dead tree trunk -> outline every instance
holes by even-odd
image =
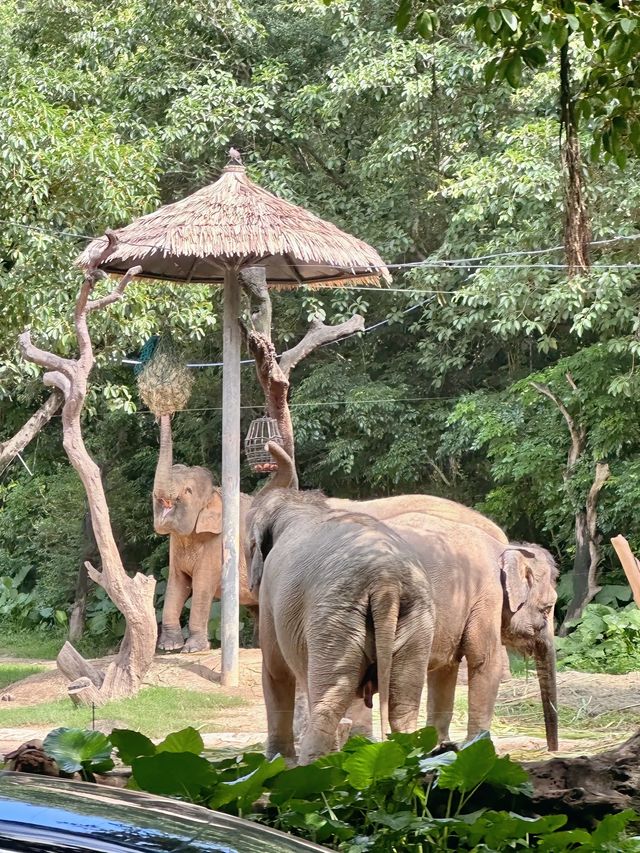
[[[530,774],[534,792],[533,804],[537,813],[563,813],[568,815],[571,823],[588,826],[614,811],[621,811],[628,808],[636,810],[640,809],[640,732],[636,732],[629,740],[617,747],[595,755],[564,758],[554,758],[548,761],[525,763],[525,768]]]
[[[566,612],[564,620],[558,632],[560,636],[566,635],[568,622],[580,617],[584,609],[600,590],[596,580],[601,551],[597,528],[597,504],[599,495],[604,484],[610,475],[609,465],[605,462],[597,462],[593,482],[586,499],[584,507],[579,507],[575,514],[575,534],[576,548],[572,573],[573,587],[573,595]],[[563,402],[547,385],[533,382],[532,386],[540,393],[549,398],[558,408],[566,422],[571,438],[566,467],[563,476],[565,488],[568,488],[575,466],[583,454],[587,439],[586,429],[571,415]],[[573,390],[578,390],[570,373],[565,377]]]
[[[4,469],[31,441],[49,421],[60,408],[64,401],[64,396],[59,389],[55,388],[46,401],[29,419],[14,436],[0,445],[0,471]]]
[[[99,468],[86,449],[82,436],[80,418],[87,390],[87,380],[94,363],[93,351],[87,321],[90,312],[103,308],[120,299],[129,281],[142,270],[138,267],[129,270],[112,293],[95,300],[89,299],[99,275],[97,265],[114,249],[110,240],[104,254],[96,259],[95,267],[87,272],[76,302],[74,318],[79,354],[78,359],[66,359],[32,345],[29,331],[22,332],[18,341],[24,358],[45,368],[44,383],[62,390],[65,400],[62,413],[63,445],[70,461],[80,477],[86,492],[96,544],[101,558],[102,572],[87,562],[86,567],[90,578],[103,587],[125,617],[126,629],[118,654],[104,674],[98,672],[67,642],[58,656],[58,667],[73,681],[80,680],[82,685],[72,684],[68,688],[75,701],[103,703],[110,699],[133,695],[139,690],[142,679],[153,659],[157,634],[154,604],[155,579],[141,574],[129,577],[124,569],[112,532],[109,513]]]
[[[336,326],[327,326],[318,319],[312,320],[308,332],[299,343],[278,357],[271,339],[271,302],[266,282],[266,274],[263,267],[250,267],[243,270],[240,275],[245,291],[256,308],[252,316],[253,329],[249,329],[242,325],[245,342],[256,363],[256,373],[265,396],[265,406],[268,416],[276,420],[283,440],[283,447],[292,460],[295,468],[295,445],[290,411],[288,403],[289,381],[291,370],[302,360],[321,346],[334,342],[364,329],[364,318],[358,315]]]

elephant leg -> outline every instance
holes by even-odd
[[[389,724],[392,732],[411,732],[416,731],[431,647],[431,635],[426,631],[420,631],[418,624],[415,630],[409,628],[409,637],[393,655],[389,694]],[[407,626],[399,625],[398,636],[407,635]]]
[[[352,720],[351,734],[359,734],[374,740],[372,712],[372,709],[368,707],[362,699],[358,698],[348,708],[345,716]]]
[[[362,652],[358,649],[344,649],[345,643],[343,638],[340,650],[331,643],[318,643],[318,648],[325,648],[321,659],[315,656],[310,658],[308,675],[310,714],[309,724],[300,742],[299,757],[299,764],[309,764],[321,756],[336,750],[338,727],[350,704],[355,698],[362,674],[363,665]]]
[[[289,763],[297,763],[294,745],[293,724],[296,683],[295,676],[283,658],[276,640],[271,619],[263,611],[260,616],[261,622],[261,633],[266,640],[262,663],[262,683],[267,715],[268,738],[266,752],[269,759],[280,753]]]
[[[449,741],[449,730],[454,708],[455,691],[458,675],[459,662],[455,661],[449,665],[428,671],[427,676],[428,691],[427,696],[427,725],[435,727],[440,742]]]
[[[493,713],[502,674],[502,657],[500,637],[498,632],[495,641],[491,641],[491,632],[488,628],[483,634],[483,645],[465,651],[468,663],[468,725],[467,736],[470,740],[480,732],[490,730]]]
[[[204,571],[204,566],[199,566],[200,570],[194,571],[192,582],[192,597],[189,624],[189,636],[182,650],[183,654],[209,650],[210,646],[208,636],[208,625],[213,597],[213,591],[210,574]]]
[[[309,723],[309,704],[307,695],[305,690],[297,681],[295,696],[295,707],[293,723],[294,739],[299,743]]]
[[[157,646],[159,649],[168,651],[182,649],[184,642],[180,620],[185,603],[191,592],[191,578],[183,572],[171,565],[169,575],[163,610],[161,631]]]

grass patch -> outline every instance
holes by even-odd
[[[169,733],[190,725],[196,728],[215,731],[220,711],[229,708],[242,706],[246,704],[241,698],[215,694],[206,694],[192,690],[164,687],[147,687],[133,698],[110,702],[96,710],[96,719],[117,720],[122,726],[138,730],[151,737],[162,737]],[[84,728],[91,727],[92,711],[88,708],[76,708],[66,699],[26,707],[2,709],[2,722],[5,727],[37,725],[56,727],[65,726]]]
[[[62,629],[48,628],[44,630],[11,629],[5,632],[0,640],[0,655],[22,658],[49,660],[55,660],[66,639],[66,632]],[[83,656],[91,658],[99,657],[116,651],[121,641],[109,638],[87,635],[76,644],[76,648]]]
[[[0,690],[30,675],[44,671],[45,667],[36,665],[12,664],[0,664]]]
[[[609,738],[617,734],[625,734],[638,728],[638,711],[624,710],[615,710],[598,713],[589,713],[588,706],[574,708],[561,705],[558,711],[558,722],[561,738],[577,740],[584,739]],[[544,737],[544,727],[542,707],[540,702],[529,700],[519,702],[497,703],[493,731],[498,735],[516,731],[520,735]]]

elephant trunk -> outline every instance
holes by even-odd
[[[281,488],[285,488],[298,489],[298,479],[294,464],[291,458],[285,450],[278,444],[274,442],[268,442],[267,447],[270,453],[278,464],[277,470],[262,488],[260,494],[272,489]]]
[[[536,646],[534,653],[543,709],[547,746],[550,751],[558,751],[558,714],[556,674],[556,655],[552,624],[552,620],[546,637],[541,639]]]
[[[172,482],[171,472],[173,463],[172,458],[172,439],[170,415],[162,415],[160,418],[160,447],[154,482],[154,493],[158,496],[165,496],[171,494]]]

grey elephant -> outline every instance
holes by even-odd
[[[295,761],[293,722],[296,681],[306,689],[310,708],[309,723],[300,744],[299,763],[307,763],[336,748],[338,725],[348,707],[360,695],[369,696],[375,684],[379,688],[382,732],[415,730],[434,628],[434,609],[428,577],[411,547],[388,528],[367,515],[331,510],[320,493],[273,490],[255,500],[248,519],[250,534],[250,586],[259,592],[261,646],[263,651],[262,680],[268,723],[267,755],[281,754]]]
[[[160,449],[153,487],[154,528],[157,533],[170,536],[170,566],[158,646],[160,650],[191,652],[209,649],[208,624],[212,600],[220,597],[222,562],[222,546],[221,527],[222,505],[220,490],[215,484],[211,473],[204,467],[173,464],[171,424],[169,415],[160,418]],[[415,512],[418,525],[425,514],[433,514],[447,519],[464,520],[496,536],[505,536],[499,527],[476,511],[440,497],[421,495],[406,495],[362,502],[327,499],[332,508],[365,512],[382,521]],[[253,498],[243,493],[240,497],[241,562],[240,569],[240,603],[257,612],[258,599],[250,590],[247,584],[245,519]],[[280,467],[268,487],[288,487],[297,481],[295,469],[286,453],[279,447],[271,445]],[[181,626],[181,615],[189,595],[192,599],[189,617],[189,635],[185,642]]]
[[[158,645],[159,649],[192,652],[209,649],[208,626],[212,600],[220,597],[222,558],[222,503],[220,489],[214,484],[213,475],[204,467],[173,464],[170,416],[162,416],[160,420],[160,450],[155,475],[153,491],[154,528],[157,533],[170,536],[169,574],[162,617],[162,624]],[[251,607],[257,604],[256,597],[248,590],[246,566],[242,563],[240,569],[240,603]],[[285,454],[285,461],[269,486],[287,486],[291,483],[289,459]],[[190,595],[192,599],[189,621],[189,635],[185,643],[180,622],[183,608]],[[241,495],[240,506],[242,524],[251,503],[250,496]],[[273,451],[278,459],[279,448],[274,446]],[[241,549],[241,562],[245,558]]]
[[[418,519],[410,514],[395,516],[387,525],[407,540],[420,555],[428,573],[436,606],[436,623],[428,671],[427,725],[434,725],[441,740],[448,740],[459,665],[463,655],[468,663],[468,738],[490,728],[501,675],[501,644],[535,658],[539,680],[548,747],[552,751],[558,748],[558,725],[553,611],[557,596],[555,589],[557,570],[549,552],[537,545],[500,542],[478,528],[435,517]],[[372,730],[371,713],[361,702],[354,702],[348,713],[358,731],[369,735]]]

